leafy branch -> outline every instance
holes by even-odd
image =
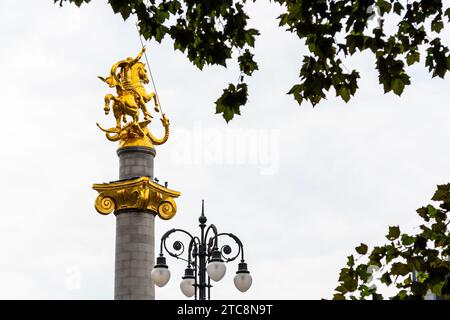
[[[412,235],[402,232],[398,226],[390,226],[386,237],[390,242],[381,246],[375,246],[369,253],[367,244],[362,244],[354,249],[358,254],[366,259],[367,263],[356,263],[354,255],[350,255],[346,266],[340,270],[339,283],[335,290],[334,299],[364,299],[371,298],[375,300],[384,298],[373,283],[373,274],[369,272],[370,268],[381,268],[379,281],[387,287],[395,287],[397,293],[390,299],[422,299],[429,292],[446,299],[450,299],[450,235],[448,226],[450,222],[448,214],[450,209],[450,184],[445,185],[439,185],[437,190],[431,199],[440,202],[437,208],[431,205],[417,209],[417,212],[423,221],[419,233]]]
[[[399,0],[275,0],[285,11],[278,17],[279,25],[295,35],[306,44],[310,54],[303,57],[300,70],[300,81],[288,91],[300,105],[306,100],[314,106],[329,95],[330,90],[334,89],[336,95],[347,102],[356,94],[360,73],[356,70],[348,71],[342,60],[361,52],[368,51],[373,54],[379,81],[385,92],[393,92],[400,96],[411,81],[406,68],[422,61],[433,77],[444,77],[450,68],[450,55],[448,46],[444,45],[439,36],[450,20],[450,8],[444,9],[442,0],[409,0],[405,5]],[[148,40],[162,41],[167,35],[173,40],[175,50],[183,52],[192,63],[201,70],[206,65],[221,65],[226,67],[234,51],[238,51],[237,63],[243,76],[249,77],[259,68],[252,53],[259,30],[247,27],[249,18],[244,9],[246,0],[216,0],[212,1],[190,0],[109,0],[112,9],[126,20],[132,14],[137,16],[140,33]],[[216,112],[222,115],[228,123],[247,101],[247,85],[240,76],[237,84],[229,84],[216,103]],[[389,35],[384,21],[399,21],[393,34]],[[91,0],[53,0],[61,5],[68,1],[79,6]]]

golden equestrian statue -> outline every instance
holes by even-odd
[[[133,146],[142,146],[151,147],[165,143],[169,135],[169,121],[166,116],[162,113],[161,121],[164,127],[165,131],[164,137],[159,139],[154,137],[146,126],[151,122],[152,117],[147,108],[146,103],[153,99],[155,112],[159,112],[159,107],[157,97],[154,92],[148,93],[144,87],[149,81],[147,71],[144,64],[139,61],[145,51],[145,46],[135,58],[129,57],[114,64],[111,68],[108,78],[98,77],[104,82],[108,84],[110,88],[115,88],[117,96],[111,94],[107,94],[104,99],[105,103],[104,107],[105,115],[109,114],[111,101],[114,116],[116,120],[116,126],[109,129],[104,129],[97,122],[97,126],[106,133],[107,139],[111,141],[120,141],[120,147]],[[144,117],[144,121],[139,122],[139,110],[142,110]],[[133,119],[128,123],[126,116],[130,116]],[[122,120],[125,125],[122,128]]]

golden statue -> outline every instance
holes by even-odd
[[[154,92],[148,93],[143,85],[149,82],[147,71],[144,64],[138,60],[140,60],[145,51],[145,46],[135,58],[129,57],[116,63],[111,67],[110,74],[107,78],[99,77],[102,81],[108,84],[110,88],[115,88],[117,95],[107,94],[104,99],[105,103],[104,110],[106,115],[109,114],[111,108],[110,104],[112,100],[113,113],[116,120],[116,126],[109,129],[104,129],[97,122],[97,126],[106,133],[107,139],[111,141],[120,141],[120,147],[131,146],[145,146],[149,147],[162,144],[167,141],[169,134],[169,121],[166,116],[162,113],[161,121],[164,127],[165,131],[163,138],[159,139],[154,137],[146,126],[151,122],[152,117],[145,104],[153,99],[155,112],[159,112],[159,107],[157,97]],[[144,116],[144,121],[139,122],[139,111],[141,109]],[[130,116],[133,119],[128,123],[126,116]],[[126,124],[122,128],[122,121]]]

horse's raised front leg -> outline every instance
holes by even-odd
[[[105,94],[104,100],[105,104],[104,107],[104,111],[106,115],[108,115],[110,110],[110,101],[113,100],[114,96],[111,94],[107,94],[106,96]]]

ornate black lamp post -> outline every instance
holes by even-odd
[[[164,249],[169,255],[187,262],[187,268],[180,284],[180,287],[184,295],[191,297],[195,295],[195,299],[202,300],[210,299],[211,280],[218,282],[224,277],[226,270],[226,263],[233,261],[240,255],[241,261],[238,265],[238,270],[234,278],[234,283],[237,289],[243,292],[247,291],[250,287],[252,283],[252,278],[248,270],[244,258],[244,252],[242,243],[239,238],[231,233],[218,233],[217,228],[212,224],[206,227],[207,218],[204,214],[204,202],[202,199],[202,212],[199,218],[200,237],[191,235],[189,232],[181,229],[171,229],[162,236],[159,256],[151,273],[152,280],[157,286],[162,287],[170,280],[170,273],[163,252]],[[173,244],[173,251],[169,250],[166,243],[169,236],[177,232],[185,233],[189,237],[189,241],[187,253],[187,259],[181,257],[185,251],[185,247],[183,243],[177,240]],[[219,250],[219,238],[225,236],[234,240],[238,247],[237,253],[233,255],[232,248],[228,245],[223,245]]]

